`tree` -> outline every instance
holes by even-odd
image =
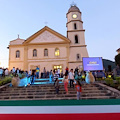
[[[116,65],[120,66],[120,54],[119,54],[115,56],[115,61]]]

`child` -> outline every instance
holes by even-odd
[[[81,90],[81,85],[79,81],[78,80],[76,85],[77,95],[77,100],[79,100],[81,95],[82,89]]]
[[[59,81],[57,77],[55,83],[56,94],[59,94]]]

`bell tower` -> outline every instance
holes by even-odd
[[[88,54],[86,46],[88,46],[85,43],[85,39],[84,35],[85,31],[83,28],[83,22],[81,17],[81,13],[82,14],[77,6],[73,4],[68,11],[67,16],[66,14],[67,20],[67,25],[66,23],[67,29],[67,36],[70,41],[71,41],[70,46],[69,64],[69,68],[73,68],[74,69],[76,67],[82,66],[82,57],[88,57]]]

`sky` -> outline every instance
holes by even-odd
[[[120,0],[0,0],[0,66],[8,67],[9,51],[7,48],[9,44],[10,41],[16,39],[19,33],[21,39],[26,39],[33,34],[44,27],[47,21],[47,26],[58,32],[63,35],[66,36],[66,30],[67,32],[66,24],[67,20],[66,15],[71,4],[74,1],[79,8],[82,13],[82,16],[83,26],[86,31],[85,32],[85,39],[88,51],[90,57],[103,57],[104,59],[108,59],[114,61],[114,58],[117,53],[116,52],[117,49],[120,48]]]

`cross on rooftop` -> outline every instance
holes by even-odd
[[[76,6],[75,2],[73,1],[71,5],[72,6]]]
[[[48,22],[45,22],[45,26],[47,26]]]
[[[19,35],[18,33],[18,37],[19,39]]]

